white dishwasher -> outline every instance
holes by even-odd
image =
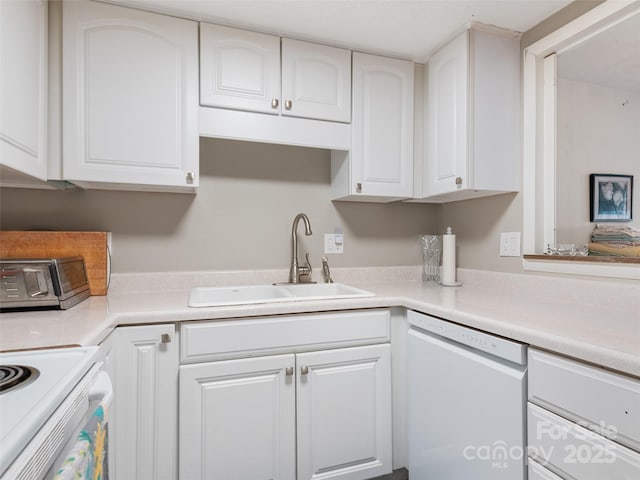
[[[409,475],[411,480],[490,480],[521,480],[525,478],[526,398],[526,346],[420,313],[408,311],[409,326],[407,344],[408,380]]]

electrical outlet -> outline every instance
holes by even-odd
[[[344,250],[344,246],[343,241],[344,235],[341,233],[328,234],[326,232],[324,235],[324,254],[342,254]]]
[[[505,256],[509,257],[511,256],[516,257],[520,257],[521,232],[502,232],[500,235],[500,239],[499,256]]]

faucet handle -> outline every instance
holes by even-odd
[[[327,283],[333,283],[333,279],[331,277],[330,270],[328,262],[328,258],[324,255],[322,258],[322,264],[323,276],[326,284]]]
[[[298,268],[298,275],[300,283],[311,283],[312,269],[309,258],[309,254],[308,251],[305,255],[306,265],[300,266]]]

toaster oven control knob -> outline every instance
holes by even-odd
[[[29,297],[43,296],[49,293],[47,282],[42,270],[37,268],[25,268],[23,271],[26,289]]]

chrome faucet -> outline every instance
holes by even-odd
[[[299,221],[303,220],[305,227],[305,235],[310,236],[312,233],[309,219],[305,213],[299,213],[294,219],[292,227],[291,242],[292,240],[292,255],[289,276],[289,283],[297,284],[298,283],[312,283],[311,277],[312,269],[309,260],[308,252],[305,255],[307,265],[299,266],[297,253],[297,230]]]
[[[325,282],[326,283],[334,283],[332,277],[331,279],[330,267],[329,269],[328,259],[325,255],[322,258],[322,271]]]

